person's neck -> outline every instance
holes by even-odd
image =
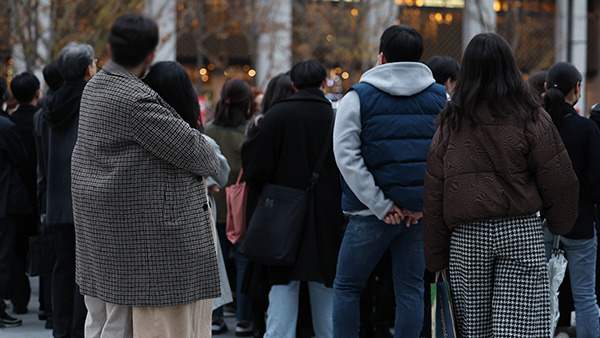
[[[19,103],[20,106],[36,106],[37,102],[37,100],[32,100],[34,101],[23,103]]]
[[[140,65],[133,67],[129,67],[121,66],[125,69],[130,72],[138,78],[142,76],[146,69],[146,67],[144,64],[140,64]]]

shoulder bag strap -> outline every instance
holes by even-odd
[[[240,181],[243,175],[243,167],[242,170],[241,168],[237,179],[236,184],[240,184]]]
[[[327,137],[324,143],[318,159],[309,181],[309,188],[308,186],[307,191],[313,190],[318,180],[320,172],[324,164],[327,155],[330,149],[332,143],[334,122],[335,122],[335,115],[333,115],[329,128],[328,127]]]

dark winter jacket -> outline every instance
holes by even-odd
[[[20,105],[18,109],[13,112],[11,119],[15,124],[27,153],[27,156],[25,162],[18,170],[19,174],[27,192],[29,202],[34,208],[33,212],[37,213],[36,183],[37,179],[36,170],[37,164],[36,149],[36,145],[34,137],[34,121],[35,107],[31,105]]]
[[[578,115],[574,108],[565,102],[565,106],[568,112],[562,120],[558,128],[559,133],[571,160],[575,172],[579,181],[579,204],[577,220],[572,230],[564,236],[568,238],[577,239],[588,239],[594,237],[594,204],[600,203],[600,130],[595,122]]]
[[[506,218],[529,215],[542,211],[547,218],[550,232],[562,235],[570,231],[577,217],[578,182],[569,157],[558,132],[547,113],[540,108],[536,113],[536,121],[523,121],[511,116],[493,117],[487,107],[480,107],[477,113],[482,122],[474,127],[463,126],[457,131],[444,124],[437,131],[433,139],[427,162],[424,196],[424,243],[426,266],[431,271],[440,271],[448,266],[451,229],[464,224],[484,220]]]
[[[59,224],[73,224],[73,215],[71,191],[71,157],[77,138],[80,102],[82,93],[86,83],[83,79],[76,81],[68,81],[47,100],[41,111],[34,120],[36,138],[39,145],[38,150],[38,157],[39,167],[43,168],[39,174],[38,181],[38,191],[46,194],[46,206],[39,209],[46,211],[46,221],[48,225]]]
[[[9,117],[0,116],[0,218],[4,218],[8,215],[24,214],[32,212],[32,208],[29,201],[26,190],[17,169],[21,167],[26,161],[27,157],[27,153],[22,142],[17,128]]]
[[[331,124],[334,117],[331,105],[319,89],[303,89],[274,105],[269,112],[253,130],[252,134],[242,147],[242,160],[245,178],[252,190],[259,191],[265,184],[270,183],[300,189],[308,188],[310,176],[327,137],[331,137]],[[341,190],[338,177],[339,173],[334,160],[333,154],[330,149],[314,191],[314,200],[311,206],[315,213],[314,219],[307,219],[296,262],[293,267],[268,267],[272,284],[285,284],[292,280],[316,281],[331,286],[334,278],[338,253],[343,235],[342,225],[343,217],[340,204]]]

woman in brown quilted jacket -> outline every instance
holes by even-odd
[[[439,127],[433,139],[428,158],[424,192],[424,241],[426,266],[432,272],[449,269],[457,329],[459,337],[548,337],[550,329],[549,287],[542,224],[535,212],[541,211],[547,218],[549,230],[556,234],[564,234],[571,229],[577,216],[578,182],[568,155],[557,131],[550,118],[531,94],[518,68],[510,47],[501,37],[493,33],[484,33],[474,37],[466,48],[456,86],[451,99],[439,118]]]

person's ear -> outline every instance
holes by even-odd
[[[581,91],[580,86],[581,82],[577,82],[577,83],[574,89],[574,93],[577,95],[578,94],[580,94],[580,89]]]
[[[110,59],[112,59],[112,52],[110,44],[107,44],[107,51]]]
[[[35,99],[38,100],[41,98],[42,94],[41,95],[41,91],[42,90],[38,89],[35,95]]]
[[[383,52],[380,52],[379,57],[378,55],[378,60],[377,65],[382,65],[387,63],[387,60],[386,60],[384,55]]]
[[[86,72],[84,78],[85,81],[89,81],[95,74],[95,72],[93,70],[93,65],[88,65],[86,69]]]
[[[156,51],[153,51],[151,54],[146,57],[146,61],[145,59],[147,65],[150,66],[153,62],[155,58],[156,54]]]
[[[294,92],[298,92],[298,90],[295,86],[293,82],[291,82],[291,85]]]
[[[548,91],[547,84],[547,82],[544,82],[544,87],[545,91]]]

